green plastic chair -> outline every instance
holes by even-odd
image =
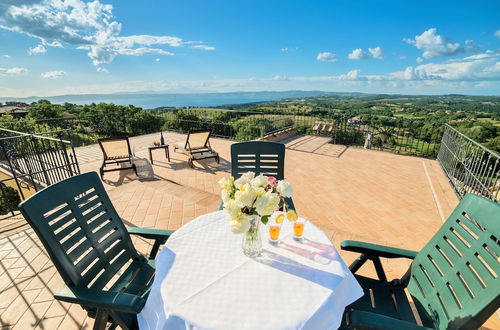
[[[491,201],[473,194],[466,194],[448,219],[424,248],[418,252],[361,242],[345,241],[340,246],[344,250],[362,253],[350,267],[354,274],[368,259],[373,262],[379,279],[374,279],[355,275],[365,293],[363,297],[345,309],[343,328],[354,329],[478,329],[500,306],[500,205]],[[402,278],[388,282],[379,257],[388,258],[404,258],[413,259],[411,266]],[[404,290],[409,291],[423,326],[418,325]]]
[[[20,210],[43,244],[66,285],[54,295],[55,299],[81,305],[95,321],[94,329],[104,329],[108,322],[112,323],[110,328],[114,328],[118,325],[123,329],[134,329],[138,327],[136,316],[143,307],[152,284],[155,272],[154,258],[161,244],[165,243],[173,231],[135,228],[126,228],[111,202],[97,174],[93,172],[72,177],[41,190],[19,205]],[[137,252],[130,238],[131,234],[155,241],[148,260]]]
[[[255,173],[257,175],[261,174],[274,177],[279,180],[284,180],[284,174],[285,150],[285,145],[280,143],[259,141],[250,141],[248,142],[235,143],[231,145],[231,174],[234,178],[238,178],[243,174],[250,171]],[[292,198],[286,198],[285,200],[288,206],[288,209],[295,209]]]

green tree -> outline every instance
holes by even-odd
[[[29,112],[27,117],[37,120],[43,120],[50,119],[61,118],[65,111],[63,107],[59,105],[48,104],[44,103],[40,103],[30,108],[29,107]]]

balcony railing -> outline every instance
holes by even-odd
[[[18,203],[37,191],[45,187],[80,173],[79,167],[74,149],[69,139],[69,130],[65,130],[33,134],[29,134],[0,128],[0,215],[10,214],[14,215]]]
[[[461,133],[449,125],[445,125],[445,129],[437,158],[444,171],[455,191],[460,198],[469,192],[477,194],[492,200],[498,203],[500,199],[500,156],[496,153],[489,150],[480,144]]]

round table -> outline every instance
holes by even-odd
[[[223,210],[198,217],[178,230],[172,235],[156,258],[156,274],[146,305],[138,316],[139,329],[317,329],[334,329],[339,328],[344,308],[363,295],[361,288],[325,234],[310,222],[306,223],[303,242],[295,242],[292,237],[292,225],[287,220],[283,222],[281,236],[282,243],[277,246],[269,245],[266,225],[261,225],[263,248],[262,256],[254,259],[244,256],[241,247],[242,236],[231,233],[228,228],[229,218]]]

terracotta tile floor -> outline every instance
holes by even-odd
[[[358,239],[417,250],[425,244],[449,214],[458,201],[436,161],[329,144],[326,137],[301,136],[286,141],[286,177],[295,187],[294,200],[299,213],[321,227],[337,246],[343,239]],[[162,150],[154,150],[154,166],[149,163],[147,146],[159,138],[157,134],[131,138],[131,143],[137,158],[139,177],[131,170],[107,173],[104,177],[105,186],[118,212],[127,224],[152,228],[176,229],[197,216],[218,209],[220,199],[217,181],[229,173],[230,165],[229,140],[211,138],[212,146],[221,156],[220,165],[211,160],[195,162],[195,169],[188,168],[185,155],[170,151],[171,162],[167,161]],[[0,238],[0,326],[4,329],[38,328],[43,329],[78,329],[91,327],[93,322],[80,307],[55,301],[51,295],[61,286],[62,281],[32,230],[25,226]],[[98,171],[101,160],[101,153],[97,144],[76,149],[82,172]],[[383,264],[390,278],[401,276],[409,265],[406,261],[392,260]],[[164,136],[169,144],[185,139],[185,135],[169,133]],[[499,316],[495,315],[485,324],[485,328],[500,328]],[[136,239],[135,243],[139,251],[149,251],[149,242]],[[350,263],[356,255],[342,252],[345,262]]]

